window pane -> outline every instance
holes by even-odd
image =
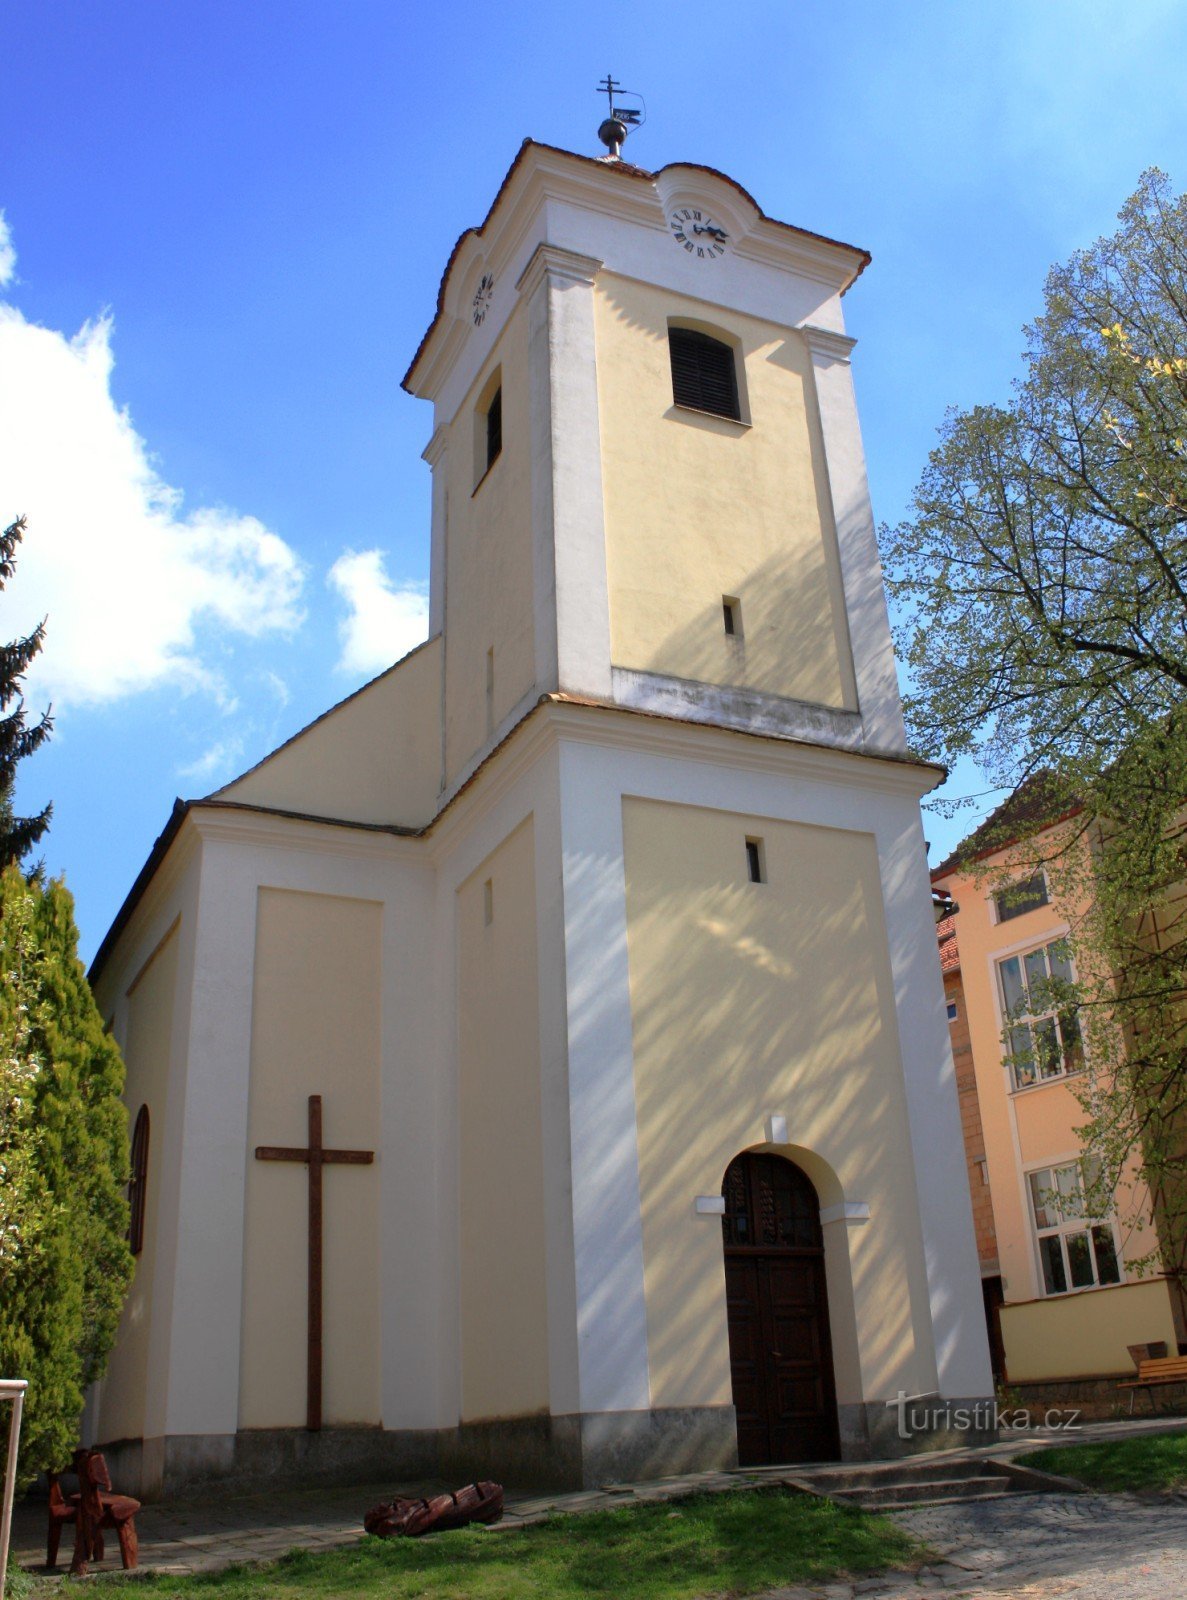
[[[1065,1072],[1073,1072],[1080,1070],[1083,1065],[1083,1048],[1077,1013],[1073,1010],[1061,1014],[1059,1020],[1062,1039]]]
[[[1048,972],[1044,948],[1025,954],[1025,974],[1031,1012],[1040,1012],[1051,1009],[1047,980]]]
[[[1025,998],[1021,977],[1020,963],[1017,957],[1010,957],[999,964],[1004,1005],[1009,1016],[1017,1016],[1024,1006]]]
[[[1065,1166],[1055,1170],[1055,1184],[1059,1197],[1058,1205],[1064,1219],[1080,1217],[1083,1213],[1083,1195],[1078,1171],[1075,1166]]]
[[[1026,1025],[1018,1025],[1010,1029],[1009,1033],[1011,1058],[1013,1062],[1015,1083],[1019,1088],[1034,1083],[1036,1075],[1034,1057],[1030,1031]]]
[[[1043,1273],[1045,1292],[1049,1294],[1066,1292],[1067,1284],[1059,1235],[1051,1235],[1039,1240],[1040,1255]]]
[[[1088,1233],[1074,1233],[1066,1236],[1067,1249],[1072,1285],[1076,1288],[1092,1287],[1095,1282]]]
[[[1039,1075],[1045,1079],[1059,1075],[1064,1071],[1058,1036],[1054,1019],[1048,1018],[1037,1023],[1034,1028],[1034,1045]]]
[[[1049,1168],[1030,1174],[1029,1179],[1034,1214],[1037,1227],[1044,1228],[1057,1226],[1059,1219],[1056,1207],[1051,1204],[1052,1174]]]
[[[1070,984],[1074,981],[1066,941],[1061,940],[1047,946],[1047,954],[1052,977],[1060,982]]]
[[[1095,1257],[1098,1281],[1102,1284],[1114,1284],[1120,1282],[1120,1271],[1111,1227],[1099,1226],[1092,1229],[1092,1239]]]

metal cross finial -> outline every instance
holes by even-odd
[[[615,115],[613,102],[614,92],[623,86],[607,74],[606,78],[597,85],[597,92],[606,92],[608,99],[608,113],[611,118]]]

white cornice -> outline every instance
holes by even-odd
[[[442,426],[436,429],[422,453],[422,458],[431,468],[435,468],[444,455],[447,445],[448,429]]]
[[[857,340],[837,331],[811,324],[803,323],[799,329],[813,355],[819,355],[837,362],[848,363]]]
[[[538,285],[546,278],[556,281],[592,285],[603,264],[600,260],[556,246],[542,243],[537,248],[514,286],[522,299],[530,299]]]
[[[204,842],[280,849],[370,860],[423,860],[423,847],[419,836],[398,834],[379,829],[362,828],[330,819],[299,819],[267,811],[242,808],[215,809],[196,803],[188,816]]]

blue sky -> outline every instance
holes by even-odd
[[[1143,168],[1157,164],[1187,184],[1187,122],[1181,114],[1187,7],[1163,0],[1122,7],[1081,0],[910,1],[751,0],[600,7],[462,3],[412,7],[390,0],[178,0],[9,0],[0,21],[0,50],[8,66],[0,186],[0,516],[30,516],[23,563],[0,603],[0,637],[10,638],[48,612],[50,638],[29,693],[55,702],[55,738],[22,772],[17,803],[56,806],[45,859],[75,890],[84,957],[92,953],[178,796],[210,792],[415,642],[423,630],[428,518],[428,408],[402,393],[398,382],[432,313],[441,268],[459,232],[479,220],[525,135],[596,155],[597,80],[608,71],[646,96],[650,119],[626,150],[642,166],[700,160],[737,177],[770,214],[871,249],[875,262],[846,301],[875,508],[880,521],[901,516],[946,408],[1005,398],[1048,265],[1106,231]],[[934,857],[973,823],[928,823]],[[959,772],[957,788],[979,790],[978,774]]]

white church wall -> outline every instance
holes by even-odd
[[[445,431],[445,452],[440,470],[446,473],[448,500],[444,556],[445,674],[445,778],[452,779],[535,682],[532,611],[533,602],[527,316],[522,310],[512,316]],[[502,391],[502,451],[486,471],[476,461],[476,444],[484,450],[487,391],[497,375]]]
[[[373,901],[261,887],[257,909],[252,1006],[251,1073],[247,1146],[308,1144],[308,1095],[323,1096],[323,1141],[330,1147],[374,1150],[380,1114],[381,968],[382,906]],[[305,1422],[307,1206],[308,1176],[304,1164],[248,1160],[246,1168],[242,1339],[238,1426],[243,1427],[300,1427]],[[326,1425],[376,1424],[380,1421],[379,1176],[376,1166],[339,1165],[326,1169],[323,1182],[323,1418]]]
[[[846,1228],[859,1341],[860,1395],[868,1403],[890,1398],[900,1385],[915,1394],[939,1388],[949,1396],[985,1395],[992,1391],[966,1188],[951,1185],[946,1150],[961,1148],[949,1123],[959,1115],[941,1005],[921,967],[930,910],[917,798],[930,781],[929,771],[902,763],[869,761],[784,742],[735,738],[687,726],[604,712],[595,719],[575,708],[557,708],[560,737],[607,748],[584,768],[575,805],[601,816],[622,806],[623,797],[728,814],[743,853],[747,818],[841,832],[856,853],[832,891],[844,897],[860,882],[867,933],[863,958],[876,977],[878,1042],[870,1047],[884,1120],[869,1120],[864,1150],[856,1135],[861,1110],[840,1147],[824,1154],[845,1185],[842,1199],[873,1203],[860,1186],[877,1183],[887,1205],[880,1248],[877,1212],[865,1226]],[[689,1090],[672,1083],[669,1107],[655,1125],[671,1119],[692,1152],[704,1148],[706,1169],[688,1191],[687,1229],[707,1226],[691,1212],[693,1196],[717,1191],[725,1164],[716,1146],[717,1130],[691,1127],[681,1115]],[[676,871],[672,894],[697,871],[698,850],[690,847],[687,867]],[[725,1158],[765,1136],[752,1120]],[[893,1338],[884,1338],[890,1307],[903,1305]],[[765,1106],[791,1117],[796,1107]],[[705,972],[706,993],[713,991],[713,974]],[[845,1278],[830,1269],[830,1285]],[[689,1159],[666,1150],[663,1159]]]
[[[170,1099],[174,1091],[171,1081],[171,1045],[177,994],[180,915],[128,986],[121,1044],[126,1068],[125,1097],[131,1129],[141,1105],[149,1107],[150,1131],[143,1247],[136,1259],[134,1279],[121,1316],[115,1347],[103,1382],[94,1435],[100,1438],[137,1438],[145,1435],[149,1361],[155,1298],[162,1187],[170,1176],[163,1158]]]
[[[597,285],[597,344],[603,454],[614,470],[606,473],[606,559],[610,574],[612,656],[616,667],[779,695],[839,710],[856,710],[857,700],[809,353],[798,331],[603,272]],[[670,322],[697,326],[736,345],[748,398],[749,421],[737,422],[681,409],[673,404],[668,332]],[[722,622],[723,595],[740,600],[739,633],[727,637]]]
[[[547,1412],[550,1399],[549,1380],[534,841],[530,817],[459,887],[457,894],[458,976],[461,1418],[466,1422]]]
[[[440,684],[442,639],[434,637],[290,740],[253,769],[216,793],[221,798],[341,820],[421,826],[432,818],[440,783]]]

